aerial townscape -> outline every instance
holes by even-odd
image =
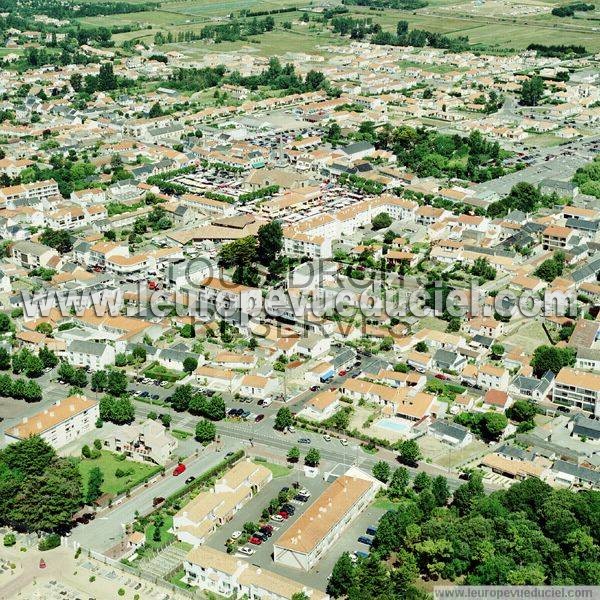
[[[542,597],[600,598],[600,4],[558,0],[0,0],[0,600],[422,600],[451,597],[502,598],[488,590],[549,592]]]

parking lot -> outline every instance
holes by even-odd
[[[273,544],[288,528],[292,527],[302,514],[318,497],[328,485],[320,476],[313,478],[306,477],[303,472],[296,470],[288,476],[275,478],[236,515],[233,520],[219,528],[208,541],[206,545],[224,552],[226,542],[234,531],[242,531],[245,522],[259,522],[262,511],[268,504],[271,499],[277,496],[282,487],[291,487],[295,481],[311,492],[311,499],[305,503],[294,500],[290,502],[296,507],[296,512],[282,523],[269,522],[274,528],[272,536],[265,542],[258,546],[248,543],[244,545],[256,551],[249,557],[239,553],[236,556],[264,569],[275,570],[280,574],[312,587],[325,590],[327,579],[336,561],[344,551],[353,552],[357,550],[368,552],[369,547],[356,541],[359,536],[364,535],[369,525],[376,525],[384,510],[370,506],[356,519],[337,541],[332,549],[320,563],[310,572],[306,572],[274,564],[273,559]]]

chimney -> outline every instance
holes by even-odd
[[[22,423],[27,423],[28,421],[28,417],[23,417]]]

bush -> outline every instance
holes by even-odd
[[[61,540],[59,534],[53,533],[47,536],[40,541],[37,548],[41,551],[45,551],[50,550],[59,546],[60,546]]]
[[[3,544],[6,547],[10,547],[15,545],[16,543],[16,538],[15,534],[11,533],[7,533],[9,534],[4,535]]]

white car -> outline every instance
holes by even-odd
[[[275,514],[271,516],[271,519],[272,521],[280,523],[284,521],[283,517],[278,514]]]
[[[242,534],[242,532],[240,531],[234,531],[231,535],[231,539],[236,540],[240,538]]]
[[[269,398],[268,398],[264,400],[262,405],[263,407],[267,407],[271,405],[272,404],[272,400]]]
[[[242,554],[249,556],[253,555],[255,552],[255,550],[251,548],[245,546],[241,548],[238,551]]]
[[[331,436],[329,434],[325,434],[324,436],[324,440],[328,442],[331,441]]]
[[[290,433],[294,433],[296,430],[294,426],[288,426],[288,430]]]
[[[347,446],[348,444],[348,442],[346,438],[341,438],[340,441],[343,446]]]

